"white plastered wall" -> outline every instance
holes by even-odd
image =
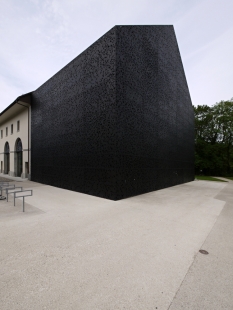
[[[25,107],[20,112],[13,116],[3,123],[0,124],[0,162],[2,162],[0,169],[2,168],[1,173],[4,173],[4,151],[5,143],[8,142],[10,149],[10,169],[9,176],[15,176],[15,145],[17,138],[21,138],[23,148],[22,169],[22,173],[21,177],[26,178],[29,176],[25,172],[25,164],[26,162],[30,164],[30,145],[28,146],[28,112],[30,114],[30,106],[29,109]],[[20,121],[20,129],[21,130],[17,131],[17,121]],[[13,123],[13,134],[11,134],[11,126]],[[8,134],[6,137],[6,127],[8,127]],[[1,130],[3,130],[3,139],[1,136]],[[30,125],[30,118],[29,123]],[[30,165],[29,168],[30,171]],[[29,143],[30,144],[30,139]],[[29,147],[29,152],[28,150]],[[29,159],[28,157],[29,154]]]

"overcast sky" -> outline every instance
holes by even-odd
[[[0,0],[0,112],[4,109],[20,95],[36,89],[74,58],[115,25],[174,25],[193,105],[211,105],[222,100],[227,100],[233,98],[233,0],[19,0]]]

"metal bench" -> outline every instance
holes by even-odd
[[[7,198],[4,196],[2,196],[2,191],[5,190],[10,187],[14,188],[16,186],[14,185],[9,185],[9,182],[0,182],[0,192],[1,190],[0,200],[3,200]]]
[[[0,185],[1,195],[2,193],[2,191],[7,189],[8,188],[15,188],[15,184],[10,184],[12,185],[7,184],[9,185]]]
[[[33,194],[33,190],[23,190],[23,187],[16,187],[15,184],[9,185],[9,182],[0,182],[0,189],[1,193],[0,200],[6,199],[6,197],[2,196],[2,191],[5,190],[6,192],[7,197],[7,201],[8,203],[8,198],[9,194],[13,194],[14,196],[14,207],[15,205],[15,199],[18,198],[23,198],[23,213],[25,209],[24,205],[25,199],[25,197],[32,196]]]
[[[9,182],[6,182],[0,181],[0,186],[3,185],[9,185]]]
[[[14,195],[14,207],[15,205],[15,198],[21,198],[22,196],[23,200],[23,213],[24,211],[24,198],[28,196],[32,196],[33,192],[33,190],[21,190],[23,191],[18,191],[12,192]]]
[[[4,187],[7,186],[5,187],[9,186],[9,183],[7,182],[0,182],[0,188]]]
[[[6,190],[7,198],[7,203],[8,201],[8,195],[12,193],[18,191],[16,192],[21,192],[23,189],[23,187],[17,187],[13,186],[15,187],[9,187],[4,190]]]

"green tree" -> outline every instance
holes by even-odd
[[[202,173],[208,175],[229,175],[233,173],[233,98],[230,100],[217,103],[211,107],[205,105],[194,107],[195,121],[195,167],[196,173]]]

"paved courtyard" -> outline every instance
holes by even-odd
[[[26,198],[25,213],[22,212],[22,200],[18,199],[14,208],[12,196],[8,202],[0,200],[0,310],[20,310],[62,309],[81,310],[140,310],[219,309],[233,309],[233,182],[224,183],[218,182],[196,181],[134,197],[115,202],[100,198],[23,180],[19,185],[33,190],[33,197]],[[208,255],[199,253],[200,248],[209,251]]]

